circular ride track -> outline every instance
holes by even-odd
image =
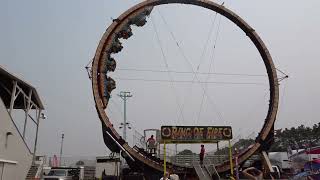
[[[112,78],[108,76],[108,72],[116,71],[116,60],[110,56],[121,51],[122,47],[121,43],[119,39],[128,39],[132,34],[130,25],[143,26],[146,22],[146,16],[150,15],[153,7],[165,4],[188,4],[203,7],[218,13],[225,17],[242,29],[251,40],[259,52],[263,61],[267,72],[270,89],[270,95],[268,111],[262,128],[256,139],[255,144],[250,147],[238,157],[239,164],[242,163],[256,152],[261,150],[266,143],[267,145],[268,138],[273,132],[273,128],[276,117],[278,107],[279,91],[278,80],[275,66],[268,50],[263,42],[253,28],[249,26],[246,22],[233,12],[223,6],[213,2],[205,0],[147,0],[129,9],[116,19],[113,22],[108,28],[101,39],[95,54],[92,64],[92,68],[91,72],[93,93],[97,111],[100,119],[102,123],[104,139],[106,146],[113,152],[120,152],[121,149],[127,152],[122,154],[132,169],[149,174],[161,174],[163,170],[163,162],[156,158],[148,156],[137,149],[129,146],[122,138],[113,126],[112,121],[108,117],[105,111],[107,107],[111,92],[115,87],[115,82]],[[186,173],[194,174],[194,170],[191,168],[177,166],[173,164],[167,163],[168,169],[172,172],[179,173]],[[230,169],[229,162],[225,162],[216,166],[217,172],[225,172]]]

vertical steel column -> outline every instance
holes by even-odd
[[[124,102],[124,118],[123,133],[124,139],[126,142],[127,138],[126,131],[127,125],[126,110],[126,102],[127,98],[123,98]]]
[[[37,145],[38,137],[38,132],[40,120],[41,111],[40,108],[37,114],[36,121],[37,119],[36,130],[36,135],[35,140],[33,153],[33,157],[32,164],[36,163],[35,162],[36,156]]]
[[[32,94],[32,90],[30,90],[28,95],[28,99],[27,106],[25,110],[25,119],[23,131],[23,139],[25,139],[25,135],[27,123],[28,116],[30,109],[31,100]],[[37,116],[37,122],[40,117],[39,113],[38,115],[37,113],[38,118]],[[40,113],[40,110],[39,111]]]
[[[175,144],[175,155],[177,155],[177,144]]]
[[[232,158],[233,160],[232,155],[232,149],[231,142],[229,139],[229,155],[230,165],[230,169],[231,177],[233,177],[233,163]]]
[[[10,109],[9,112],[11,116],[12,114],[11,115],[14,106],[14,102],[16,98],[16,94],[15,96],[17,87],[17,81],[13,81],[13,87],[11,97],[10,105]]]
[[[126,142],[127,135],[126,137],[127,125],[130,123],[127,123],[126,112],[126,103],[128,98],[132,97],[133,96],[129,93],[131,92],[127,92],[121,91],[119,95],[118,96],[122,98],[124,102],[124,115],[123,130],[123,138]]]
[[[61,138],[62,138],[61,142],[60,153],[59,166],[61,166],[61,162],[63,150],[63,144],[64,138],[64,134],[63,133]]]
[[[166,173],[166,142],[164,141],[163,149],[164,153],[163,151],[164,155],[163,154],[164,158],[164,164],[163,162],[164,166],[164,172],[163,177],[165,177]]]
[[[239,180],[240,180],[239,175],[239,170],[238,157],[238,153],[235,158],[236,174],[236,179]]]
[[[217,146],[217,151],[221,150],[220,149],[219,146],[219,142],[218,140],[216,144]],[[220,164],[221,157],[220,156],[222,155],[218,155],[218,161]]]

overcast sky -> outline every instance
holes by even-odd
[[[110,75],[117,80],[117,88],[113,91],[108,114],[117,128],[122,120],[122,100],[115,95],[124,90],[132,91],[133,97],[128,100],[128,119],[134,129],[129,131],[128,139],[130,143],[135,143],[132,137],[136,130],[140,133],[147,128],[158,128],[162,125],[232,125],[236,137],[246,137],[255,131],[254,138],[262,126],[268,105],[268,85],[262,60],[251,42],[238,28],[225,18],[205,9],[183,5],[170,5],[154,9],[145,26],[141,28],[133,28],[134,35],[128,41],[123,41],[124,49],[115,56],[119,70]],[[125,1],[98,0],[94,1],[79,0],[57,1],[35,0],[24,1],[12,0],[0,0],[0,62],[5,68],[21,77],[36,87],[46,108],[47,119],[41,122],[38,153],[51,155],[59,153],[61,132],[65,134],[64,155],[104,155],[107,151],[102,139],[101,128],[92,96],[91,83],[84,68],[94,56],[95,50],[103,33],[116,17],[139,1],[135,0]],[[310,0],[306,2],[294,0],[270,1],[236,1],[226,0],[224,5],[239,15],[254,28],[264,41],[271,53],[276,67],[290,75],[289,79],[282,81],[280,87],[280,107],[275,128],[293,127],[301,124],[310,125],[319,122],[320,112],[319,60],[320,26],[319,14],[320,2],[316,0]],[[126,71],[122,69],[130,69],[164,71],[168,70],[189,72],[184,74],[178,73],[144,72]],[[227,73],[223,76],[215,74],[209,76],[202,74],[195,76],[190,72],[197,71],[199,65],[199,72]],[[191,80],[212,82],[205,84],[182,82]],[[232,73],[247,74],[242,76],[231,76]],[[147,80],[165,80],[166,82],[156,82]],[[165,57],[161,53],[162,47]],[[177,41],[181,49],[176,45]],[[227,82],[223,84],[215,82]]]

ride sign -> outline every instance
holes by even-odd
[[[162,126],[161,129],[161,138],[162,144],[165,140],[165,143],[215,143],[219,141],[228,140],[232,139],[232,128],[229,126]]]

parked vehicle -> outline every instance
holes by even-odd
[[[44,174],[42,179],[45,180],[83,180],[84,172],[84,171],[83,167],[77,168],[59,167],[55,167],[57,168],[51,168],[48,174]]]
[[[280,171],[283,171],[290,170],[291,167],[287,152],[269,152],[269,154],[268,155],[272,165],[278,167]]]

